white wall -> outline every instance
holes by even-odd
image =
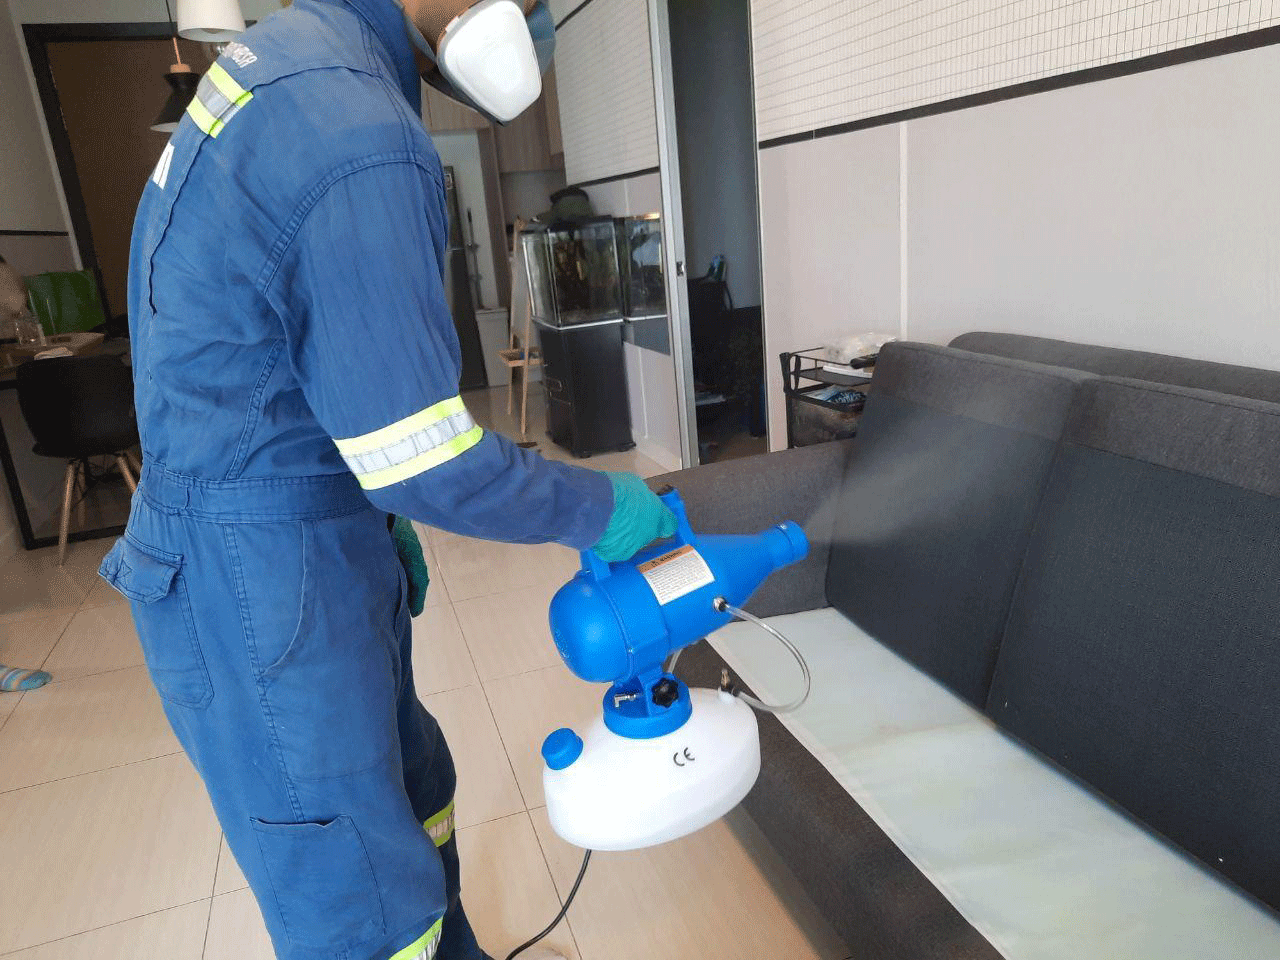
[[[940,341],[977,326],[1280,369],[1280,47],[1274,46],[912,122],[909,129],[909,328],[912,338]]]
[[[450,133],[433,133],[431,136],[444,165],[453,167],[457,178],[464,239],[469,239],[466,212],[469,207],[472,211],[472,224],[477,245],[477,267],[481,280],[481,293],[487,307],[496,306],[498,298],[495,276],[494,249],[486,208],[488,200],[485,192],[478,137],[474,130]]]
[[[564,170],[539,170],[501,174],[504,213],[508,223],[513,223],[517,217],[530,220],[548,210],[551,206],[550,195],[566,186]]]
[[[858,133],[760,151],[760,176],[765,328],[765,360],[769,401],[769,435],[773,449],[786,447],[785,418],[779,353],[835,342],[853,333],[899,328],[899,139],[897,127],[887,126]]]
[[[66,229],[53,174],[43,140],[43,120],[33,99],[24,56],[24,44],[10,14],[8,0],[0,0],[0,141],[4,142],[0,155],[0,230],[25,230],[58,231]]]
[[[680,148],[680,170],[684,212],[685,249],[691,274],[699,275],[716,255],[726,256],[728,285],[737,306],[752,306],[761,304],[759,226],[757,217],[756,144],[751,78],[750,0],[671,0],[670,8],[675,107]]]
[[[639,176],[624,178],[590,186],[585,189],[597,214],[619,216],[661,213],[662,206],[660,177],[656,172]]]
[[[911,339],[943,343],[969,329],[1022,333],[1280,369],[1280,114],[1275,105],[1280,83],[1280,47],[1272,46],[915,120],[761,151],[766,337],[770,375],[771,446],[786,444],[776,355],[868,330],[896,328]]]

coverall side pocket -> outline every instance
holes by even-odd
[[[103,561],[99,573],[108,583],[130,600],[135,624],[153,682],[162,699],[181,706],[198,709],[207,706],[213,698],[213,688],[197,636],[181,556],[141,545],[126,536],[118,541]]]
[[[358,828],[349,816],[341,816],[328,822],[270,823],[256,819],[251,821],[280,914],[282,926],[292,946],[326,951],[326,956],[358,945],[386,933],[384,909],[371,862]]]

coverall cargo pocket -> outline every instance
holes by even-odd
[[[198,642],[185,578],[182,573],[183,557],[144,546],[126,537],[118,541],[103,561],[98,573],[131,602],[135,624],[153,682],[160,696],[170,703],[193,708],[204,707],[212,700],[213,690],[207,668]]]
[[[293,946],[337,952],[385,934],[385,914],[372,866],[358,829],[350,817],[342,816],[328,822],[270,823],[258,820],[251,821],[273,890],[285,934]]]

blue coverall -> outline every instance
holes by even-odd
[[[148,665],[173,727],[206,784],[227,839],[259,902],[279,958],[292,960],[471,960],[482,957],[458,900],[458,863],[453,834],[454,767],[444,739],[414,693],[405,579],[388,530],[389,512],[489,540],[591,547],[607,528],[615,498],[605,474],[553,464],[475,425],[458,398],[459,350],[441,279],[448,233],[441,161],[420,121],[419,80],[400,11],[393,0],[301,0],[246,32],[213,66],[145,188],[133,236],[129,300],[138,417],[146,464],[127,530],[102,564],[102,575],[129,597]]]

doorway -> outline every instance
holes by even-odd
[[[145,185],[168,138],[149,129],[171,92],[164,78],[175,58],[172,25],[165,23],[142,24],[27,24],[24,33],[74,230],[82,264],[97,273],[108,317],[126,315],[129,247],[134,216]],[[202,75],[217,56],[214,46],[179,39],[180,59]]]
[[[706,463],[766,452],[762,296],[757,161],[749,0],[660,0],[667,4],[670,36],[670,61],[688,289],[688,319],[694,381],[699,460]]]

